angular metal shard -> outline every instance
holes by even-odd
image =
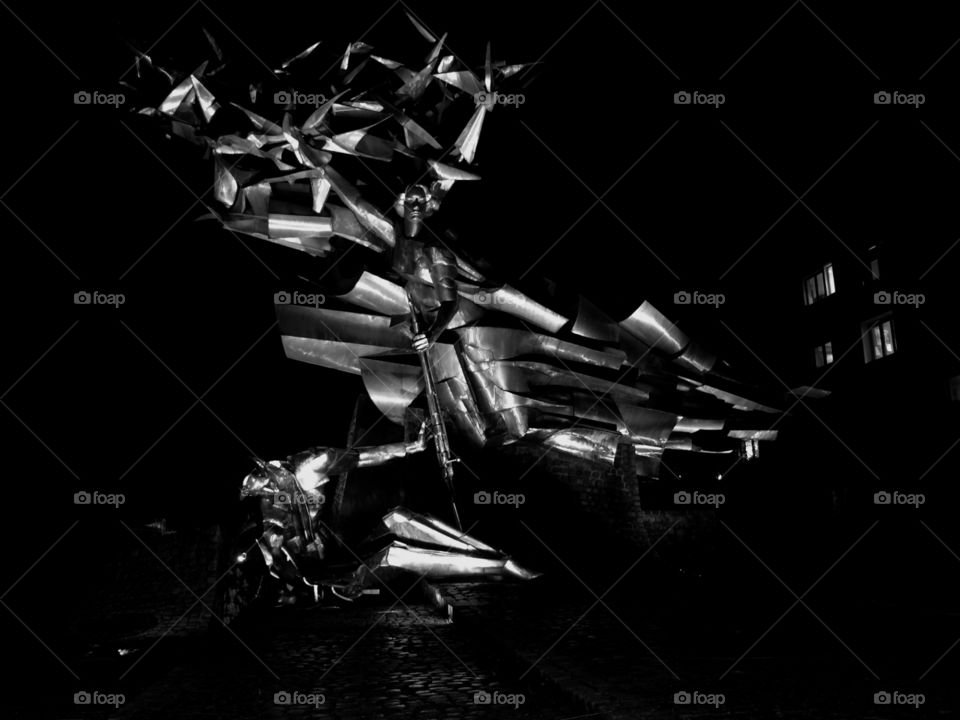
[[[518,290],[508,285],[492,290],[477,289],[472,291],[464,286],[460,293],[479,306],[496,308],[498,311],[510,314],[551,332],[556,332],[568,322],[568,318],[539,303]]]
[[[281,63],[281,69],[286,69],[291,65],[310,56],[316,48],[320,45],[322,41],[318,41],[309,46],[303,51]]]
[[[405,14],[416,30],[423,38],[432,43],[437,42],[437,38],[415,17],[408,11],[405,11]]]
[[[215,177],[214,184],[214,195],[216,199],[227,207],[232,207],[235,203],[238,190],[238,183],[224,161],[219,155],[214,155],[214,162]]]
[[[403,425],[407,409],[411,403],[424,389],[424,383],[420,367],[381,360],[361,359],[359,365],[364,386],[370,398],[379,410],[394,423]]]
[[[495,548],[432,517],[412,512],[406,508],[398,507],[386,514],[382,521],[387,530],[403,539],[443,546],[451,550],[476,551],[496,553]]]
[[[445,580],[491,578],[506,578],[511,577],[525,580],[535,578],[537,574],[523,568],[506,557],[484,557],[463,553],[422,548],[397,541],[376,554],[367,564],[374,570],[389,568],[404,569],[431,580]]]
[[[472,72],[467,70],[456,71],[440,72],[434,75],[436,78],[461,90],[471,96],[474,96],[482,92],[484,88],[479,78]]]
[[[473,115],[458,137],[454,145],[457,151],[464,161],[468,163],[472,163],[475,156],[483,124],[484,118],[487,112],[486,108],[482,105],[477,107]]]
[[[313,197],[312,210],[317,214],[321,213],[324,207],[331,188],[331,183],[324,177],[317,176],[310,179],[312,196]]]
[[[402,315],[408,312],[408,302],[403,288],[397,284],[366,271],[364,271],[350,291],[337,297],[350,304],[380,313],[384,315]]]
[[[571,331],[575,334],[596,340],[616,343],[620,336],[620,329],[617,324],[595,305],[581,295],[579,299],[578,312]]]
[[[670,321],[648,301],[644,301],[630,316],[619,323],[621,327],[648,345],[671,355],[680,354],[689,342],[689,338],[674,324]]]

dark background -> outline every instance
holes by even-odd
[[[579,291],[620,319],[647,298],[757,381],[779,393],[815,380],[811,351],[823,328],[850,317],[836,369],[821,383],[834,397],[796,406],[762,474],[743,478],[758,489],[751,517],[759,538],[815,552],[823,519],[836,511],[860,533],[876,488],[920,489],[929,495],[923,515],[947,546],[958,547],[954,518],[957,418],[947,379],[958,374],[955,282],[960,172],[956,87],[960,50],[949,51],[960,34],[949,8],[937,3],[877,7],[874,3],[808,4],[512,3],[508,6],[410,2],[410,6],[463,60],[479,66],[488,39],[495,59],[543,62],[517,82],[525,105],[499,109],[486,120],[477,156],[482,182],[458,186],[444,209],[471,248],[518,282],[543,278]],[[274,323],[272,295],[298,273],[318,277],[324,265],[193,220],[204,212],[197,198],[212,181],[206,165],[125,112],[73,104],[77,90],[115,92],[133,62],[125,41],[149,51],[156,63],[187,72],[210,55],[200,27],[209,29],[230,59],[260,74],[321,37],[339,47],[360,37],[395,58],[419,57],[425,50],[398,3],[251,6],[215,2],[60,6],[18,2],[0,9],[4,87],[2,187],[5,404],[0,420],[8,459],[9,587],[78,519],[72,493],[86,489],[127,494],[122,516],[132,523],[166,517],[187,524],[215,516],[249,466],[250,454],[272,459],[314,444],[342,445],[361,382],[355,378],[285,360]],[[925,307],[903,317],[898,356],[865,366],[856,325],[870,317],[839,291],[871,291],[862,266],[867,248],[879,243],[889,250],[890,287],[926,294]],[[7,601],[48,641],[58,633],[55,617],[97,554],[70,536],[37,570],[26,575]],[[925,546],[901,564],[944,602],[960,566],[911,516],[900,513],[884,525],[890,547]],[[827,261],[839,268],[837,306],[802,307],[801,281]],[[73,305],[74,292],[95,289],[127,296],[121,309]],[[674,292],[694,289],[727,296],[721,308],[673,306]],[[720,109],[674,105],[679,90],[724,93]],[[920,109],[874,105],[878,90],[925,94]],[[15,619],[6,618],[28,656],[51,663]],[[116,522],[112,510],[99,510],[103,523]]]

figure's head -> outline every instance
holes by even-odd
[[[245,477],[242,484],[241,495],[246,496],[261,494],[264,489],[270,487],[276,487],[280,478],[284,471],[282,464],[278,461],[265,462],[255,457],[256,469]]]
[[[416,237],[420,231],[423,219],[432,215],[439,207],[439,201],[426,185],[420,184],[412,184],[398,197],[395,206],[396,211],[404,220],[404,232],[407,237]]]
[[[332,453],[326,450],[322,450],[310,454],[305,457],[299,458],[295,465],[294,472],[297,483],[304,492],[309,493],[315,492],[330,481],[329,473],[334,459]]]

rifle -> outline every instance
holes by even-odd
[[[450,497],[455,526],[458,530],[462,530],[455,500],[453,481],[453,464],[459,460],[453,456],[440,408],[440,404],[436,394],[436,389],[429,358],[429,348],[417,351],[422,369],[431,427],[433,431],[431,434],[438,461],[441,467]],[[415,336],[420,332],[416,309],[411,296],[407,293],[408,301],[410,305],[411,328]]]

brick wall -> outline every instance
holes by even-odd
[[[573,457],[559,451],[510,445],[497,453],[509,466],[499,465],[500,476],[522,478],[520,491],[542,498],[545,490],[552,496],[541,503],[561,514],[582,511],[589,520],[611,537],[643,549],[657,543],[656,554],[669,560],[672,565],[682,566],[710,545],[709,538],[718,528],[716,513],[710,509],[678,508],[673,504],[673,487],[660,480],[652,480],[638,474],[638,460],[634,455],[632,446],[624,444],[619,447],[614,466]]]

